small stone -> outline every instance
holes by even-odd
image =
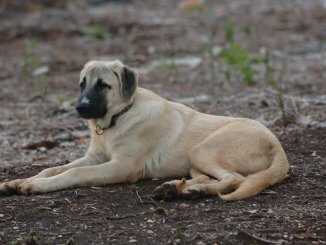
[[[198,241],[197,244],[198,245],[205,245],[206,243],[202,241]]]
[[[69,140],[70,139],[70,135],[67,133],[60,133],[62,134],[55,135],[54,138],[55,140],[64,141]]]
[[[35,76],[39,76],[45,74],[49,72],[49,67],[47,66],[42,66],[38,68],[37,68],[32,72],[32,76],[37,77]]]
[[[174,242],[174,244],[180,244],[181,243],[181,239],[176,239]]]
[[[185,203],[181,203],[179,206],[179,208],[185,209],[186,208],[190,207],[190,205]]]
[[[43,153],[47,151],[47,148],[45,147],[41,147],[39,148],[40,152],[44,152]]]
[[[89,136],[89,130],[83,130],[81,131],[73,131],[72,135],[76,138],[79,138]]]
[[[0,217],[4,217],[4,214],[0,214]]]
[[[73,110],[73,105],[72,101],[64,101],[60,107],[60,111],[61,110],[65,112],[69,112]]]
[[[154,232],[151,230],[147,230],[147,232],[146,230],[147,234],[152,235]]]
[[[151,52],[151,54],[155,52],[155,50],[156,50],[154,46],[149,46],[147,49],[150,54]]]
[[[130,238],[129,243],[134,243],[138,241],[135,239],[131,239]]]
[[[311,155],[312,157],[316,157],[317,156],[317,152],[315,151],[313,151]]]
[[[150,219],[149,220],[148,218],[147,223],[154,223],[154,221]]]
[[[75,146],[75,142],[65,142],[61,143],[62,148],[63,147],[68,147],[66,148],[70,147],[74,147]]]
[[[222,51],[224,49],[220,46],[214,46],[212,51],[215,56],[219,55]]]

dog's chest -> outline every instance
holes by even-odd
[[[160,178],[178,176],[183,176],[187,174],[189,170],[189,163],[188,158],[186,152],[187,152],[184,148],[184,144],[179,140],[180,132],[177,132],[182,128],[176,129],[175,134],[168,135],[160,140],[161,141],[156,142],[155,146],[145,159],[145,164],[142,170],[142,178]]]
[[[153,152],[153,154],[148,158],[142,171],[142,178],[163,178],[177,176],[184,176],[188,173],[189,169],[189,162],[187,158],[184,154],[176,154],[176,152],[171,149],[168,151],[159,151]]]

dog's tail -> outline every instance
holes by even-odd
[[[225,195],[219,194],[220,198],[228,201],[239,200],[251,197],[257,194],[266,188],[279,182],[280,182],[287,177],[287,173],[289,169],[289,164],[287,159],[285,153],[282,148],[276,153],[271,163],[270,167],[262,171],[249,175],[245,179],[239,186],[236,190],[230,193]]]

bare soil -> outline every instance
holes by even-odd
[[[153,199],[153,189],[167,180],[146,180],[133,184],[123,184],[63,191],[33,196],[0,196],[0,244],[196,244],[326,244],[326,42],[326,4],[324,0],[316,1],[293,0],[283,1],[251,0],[207,1],[207,12],[183,13],[174,1],[54,1],[5,1],[0,4],[0,181],[31,176],[48,167],[64,164],[82,156],[87,147],[89,139],[86,122],[76,116],[74,105],[79,92],[78,86],[79,72],[85,62],[91,59],[120,59],[132,67],[136,67],[140,75],[140,86],[148,88],[168,99],[184,103],[203,112],[221,115],[249,117],[263,122],[277,135],[285,149],[291,166],[288,178],[283,182],[250,199],[236,202],[224,202],[215,197],[209,197],[193,200],[157,201]],[[282,95],[287,124],[281,122],[282,109],[277,101],[278,90],[264,80],[262,65],[255,65],[255,85],[247,86],[236,76],[226,84],[223,72],[217,68],[212,72],[211,62],[205,48],[208,40],[213,46],[213,50],[218,50],[226,44],[223,24],[228,17],[233,20],[237,40],[252,52],[258,53],[265,49],[270,50],[276,70],[282,70],[282,76],[275,75],[277,82],[282,81]],[[27,59],[35,59],[48,70],[42,75],[31,75],[35,69],[28,64]],[[103,27],[99,35],[104,35],[102,39],[86,33],[86,29],[95,26]],[[186,57],[196,58],[197,62],[179,65],[177,59]],[[248,37],[243,31],[244,23],[250,23],[253,32]],[[168,59],[174,59],[173,65],[163,63]],[[212,25],[206,18],[209,13],[213,20]],[[34,48],[30,45],[32,39],[36,40]]]

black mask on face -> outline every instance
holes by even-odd
[[[102,118],[106,115],[108,102],[106,97],[107,91],[107,89],[109,89],[108,85],[104,84],[103,83],[101,79],[98,79],[98,80],[95,85],[88,89],[86,88],[80,88],[82,89],[81,94],[78,100],[76,105],[76,109],[78,113],[82,118],[89,119],[93,119]]]

